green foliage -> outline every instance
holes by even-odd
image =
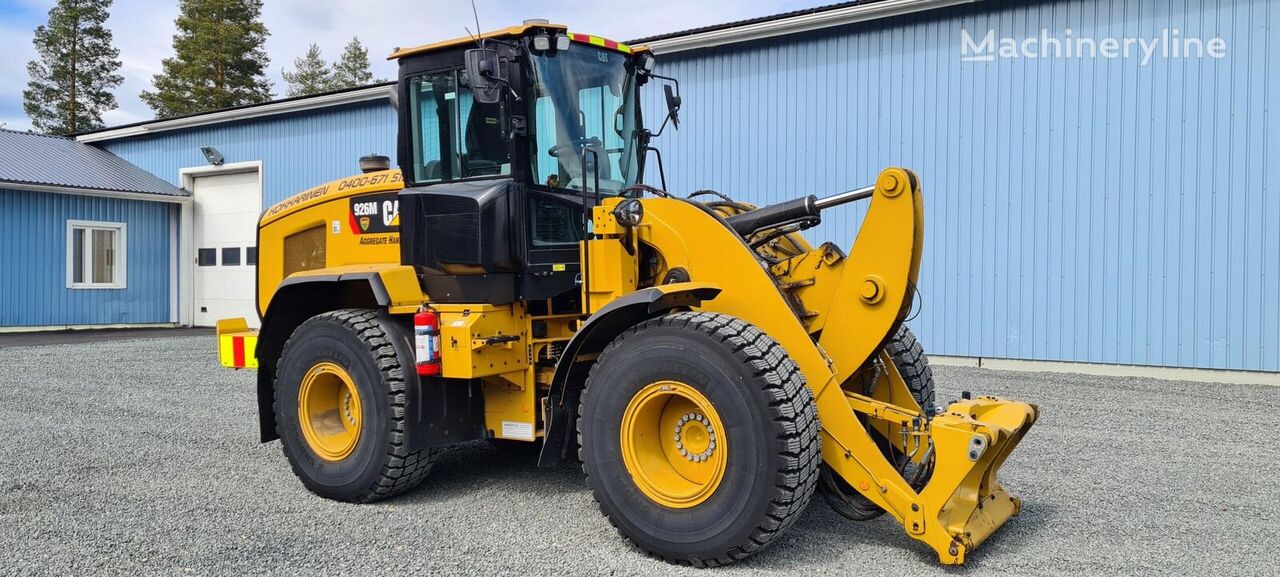
[[[333,65],[333,89],[350,88],[384,82],[384,79],[375,79],[370,66],[367,48],[359,41],[358,37],[353,37],[351,41],[347,44],[339,60]]]
[[[282,75],[287,84],[287,95],[291,97],[319,93],[335,89],[333,74],[322,57],[319,46],[313,43],[304,55],[294,60],[295,67],[292,72],[285,70]]]
[[[262,102],[271,99],[271,83],[264,74],[269,62],[264,46],[268,32],[261,20],[262,0],[180,0],[180,16],[175,20],[179,32],[173,37],[174,56],[163,60],[163,72],[153,77],[154,91],[143,91],[140,96],[161,118]]]
[[[121,66],[118,50],[112,44],[112,33],[104,26],[112,0],[59,0],[49,12],[47,24],[36,27],[33,41],[38,57],[27,64],[29,79],[27,87],[23,92],[24,110],[36,131],[64,135],[102,127],[102,113],[118,107],[112,90],[120,85],[123,79],[117,72]]]

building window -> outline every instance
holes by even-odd
[[[222,266],[240,266],[240,247],[224,247],[222,250]]]
[[[126,225],[122,223],[69,220],[67,228],[67,288],[85,289],[126,287]]]
[[[206,266],[216,266],[217,262],[217,251],[213,248],[200,248],[197,252],[197,266],[205,267]]]
[[[258,254],[256,246],[245,247],[245,264],[249,266],[255,266],[257,263],[257,256]]]

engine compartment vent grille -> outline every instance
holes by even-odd
[[[283,264],[283,276],[287,277],[296,272],[319,269],[326,265],[326,241],[325,228],[322,224],[290,235],[284,239]]]

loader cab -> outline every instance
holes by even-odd
[[[640,180],[643,167],[640,146],[642,127],[637,91],[645,79],[643,58],[653,57],[595,37],[568,33],[562,26],[547,24],[514,27],[484,35],[484,73],[479,75],[476,62],[467,66],[467,51],[476,59],[479,42],[469,38],[395,52],[400,62],[398,158],[407,188],[401,193],[402,261],[416,266],[433,301],[502,303],[558,298],[577,299],[580,278],[579,243],[588,232],[587,213],[601,198],[617,194]]]

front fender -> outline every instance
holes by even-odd
[[[579,356],[599,353],[622,332],[639,323],[674,309],[686,309],[699,306],[703,301],[712,300],[721,292],[721,287],[705,282],[683,282],[637,290],[607,304],[587,319],[566,346],[557,363],[547,398],[547,420],[543,446],[538,463],[541,467],[553,466],[570,457],[577,414],[577,399],[589,372],[591,361],[577,361]]]

